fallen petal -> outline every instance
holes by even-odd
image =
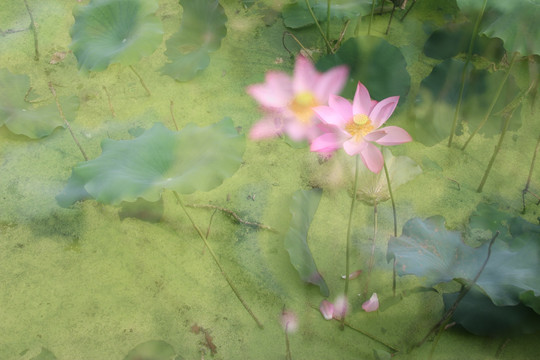
[[[283,328],[287,333],[293,333],[297,330],[298,326],[298,319],[295,313],[290,310],[283,310],[281,314],[280,321]]]
[[[362,272],[362,270],[359,270],[355,271],[349,274],[349,279],[354,279],[358,277]],[[345,275],[341,275],[342,279],[345,279],[346,277]]]
[[[326,300],[323,300],[320,305],[320,309],[321,313],[326,320],[330,320],[333,318],[334,312],[334,305],[330,302]]]
[[[378,297],[376,293],[373,293],[373,294],[370,299],[362,304],[362,308],[367,312],[372,312],[378,310],[379,306],[379,302]]]
[[[348,311],[348,302],[346,297],[342,295],[339,295],[334,302],[334,318],[338,320],[339,320],[345,317]]]

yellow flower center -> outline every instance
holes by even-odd
[[[290,108],[294,113],[299,120],[304,123],[309,123],[314,114],[312,108],[319,105],[316,98],[312,92],[306,91],[307,92],[302,92],[296,95],[291,104]]]
[[[359,142],[363,139],[363,137],[369,133],[374,130],[374,126],[372,125],[371,121],[367,115],[363,114],[356,114],[350,122],[345,125],[345,130],[353,137],[354,141]]]

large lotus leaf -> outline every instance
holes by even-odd
[[[292,218],[289,229],[284,240],[286,250],[289,252],[291,263],[298,272],[302,280],[319,286],[321,294],[326,297],[329,296],[329,290],[322,276],[319,272],[316,265],[307,242],[309,228],[318,207],[322,192],[319,188],[309,190],[299,190],[294,193],[290,207]]]
[[[373,206],[375,202],[380,203],[390,199],[387,179],[384,171],[377,173],[373,173],[364,166],[361,166],[359,172],[357,198]],[[383,148],[384,159],[388,170],[392,189],[395,193],[398,187],[410,181],[422,172],[421,168],[410,158],[406,156],[393,156],[391,152],[388,148]]]
[[[540,22],[537,20],[540,19],[540,1],[536,0],[522,0],[510,2],[514,4],[511,10],[502,12],[499,18],[483,29],[482,33],[487,36],[501,38],[504,42],[504,47],[510,52],[518,52],[522,55],[540,54]]]
[[[441,28],[434,31],[425,42],[423,51],[426,56],[437,59],[448,59],[462,53],[467,53],[474,26],[472,22],[467,22],[456,24],[454,23],[448,24]],[[483,56],[493,62],[498,63],[502,58],[505,52],[501,40],[493,38],[488,38],[484,36],[476,36],[474,44],[473,53]]]
[[[387,259],[397,258],[399,275],[412,274],[426,278],[428,286],[456,279],[473,280],[487,256],[487,242],[476,249],[462,243],[460,232],[452,232],[445,229],[443,217],[435,217],[424,220],[416,218],[408,221],[404,226],[402,236],[389,240]],[[521,234],[518,242],[521,246],[514,245],[516,238],[500,235],[492,246],[490,259],[476,283],[491,299],[495,305],[515,305],[519,303],[521,294],[531,290],[535,296],[540,296],[540,237],[534,232]]]
[[[245,145],[244,136],[238,134],[230,119],[224,119],[218,123],[202,128],[190,124],[180,131],[174,132],[167,129],[161,124],[157,123],[143,134],[135,139],[122,141],[104,140],[102,144],[103,153],[97,159],[80,163],[73,168],[71,177],[65,189],[57,198],[60,206],[69,206],[75,201],[84,199],[90,196],[103,203],[117,204],[123,201],[134,201],[138,198],[143,198],[149,201],[155,201],[159,199],[163,189],[168,189],[187,194],[198,190],[207,191],[220,185],[224,179],[231,176],[240,166]]]
[[[26,136],[35,139],[44,137],[49,135],[58,127],[64,126],[64,123],[59,113],[56,105],[54,101],[44,106],[35,107],[30,103],[25,101],[25,97],[30,87],[30,80],[28,76],[13,74],[6,69],[0,69],[0,126],[4,125],[13,133]],[[67,120],[70,121],[74,119],[77,110],[79,106],[79,99],[75,96],[61,97],[59,100]]]
[[[152,54],[161,42],[163,32],[161,23],[154,13],[158,7],[157,3],[153,0],[93,0],[86,6],[76,7],[74,11],[75,22],[71,30],[72,43],[71,48],[77,59],[79,68],[98,71],[106,69],[111,63],[120,63],[126,65],[131,65],[137,63],[141,57]]]
[[[410,89],[410,76],[407,70],[407,64],[400,50],[383,39],[370,36],[364,36],[346,40],[336,53],[321,58],[317,64],[317,68],[321,71],[325,71],[335,66],[344,64],[348,66],[350,71],[350,78],[354,81],[349,81],[342,93],[343,97],[352,98],[356,90],[358,80],[362,82],[368,89],[372,98],[379,101],[387,97],[399,95],[401,104]]]
[[[484,336],[502,336],[507,337],[533,333],[540,330],[540,315],[536,314],[533,310],[521,304],[513,306],[497,306],[485,295],[477,288],[477,287],[473,287],[466,295],[459,304],[453,316],[453,320],[462,326],[468,331],[474,334]],[[447,311],[454,303],[459,294],[457,293],[444,294],[443,299]]]
[[[174,34],[166,42],[167,49],[165,53],[171,62],[165,65],[162,69],[163,73],[168,75],[179,81],[187,81],[192,79],[200,72],[207,68],[210,62],[209,53],[217,50],[221,45],[221,40],[226,36],[227,30],[225,25],[227,18],[223,8],[217,0],[201,0],[197,1],[187,0],[179,0],[183,8],[182,21],[179,31]]]
[[[434,67],[430,75],[422,81],[417,101],[415,128],[411,131],[414,138],[426,145],[431,146],[447,137],[450,132],[461,85],[461,76],[464,65],[463,61],[452,59],[448,59]],[[459,118],[468,124],[471,131],[477,127],[484,118],[499,86],[505,76],[505,71],[490,72],[486,70],[476,69],[470,64],[467,71],[460,114]],[[488,120],[479,132],[490,137],[501,133],[503,122],[501,117],[496,114],[514,99],[519,90],[512,75],[510,75],[507,80],[491,114]],[[514,116],[510,125],[509,130],[518,130],[521,126],[521,119],[518,112]]]
[[[331,18],[346,19],[350,19],[370,13],[371,7],[371,0],[333,0],[330,7],[330,14]],[[285,26],[292,28],[299,28],[316,24],[310,13],[304,0],[298,0],[284,6],[282,12]],[[310,0],[310,5],[316,18],[319,22],[326,21],[327,17],[327,0]]]

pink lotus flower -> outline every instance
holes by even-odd
[[[312,140],[326,131],[325,125],[320,122],[311,108],[327,104],[330,95],[339,94],[348,78],[348,70],[346,66],[335,67],[324,73],[319,73],[308,59],[300,55],[296,60],[293,78],[281,71],[271,71],[266,74],[265,83],[251,85],[247,89],[248,94],[257,100],[265,114],[262,120],[253,126],[250,132],[250,139],[261,139],[275,137],[285,133],[295,141]]]
[[[298,319],[295,313],[290,310],[285,310],[284,308],[281,314],[280,321],[280,322],[283,328],[286,333],[295,333],[298,327]]]
[[[311,151],[330,153],[342,147],[347,154],[352,155],[360,154],[363,162],[370,171],[377,173],[383,168],[384,161],[381,152],[373,142],[386,146],[396,145],[411,141],[411,136],[402,128],[394,126],[381,127],[388,119],[394,111],[399,99],[398,96],[387,98],[379,102],[371,99],[368,91],[363,84],[359,83],[352,104],[347,100],[337,95],[329,95],[329,106],[318,106],[313,109],[322,121],[329,125],[333,125],[333,130],[313,139],[311,146]]]
[[[379,302],[378,297],[376,293],[373,293],[373,294],[370,299],[362,304],[362,308],[367,312],[372,312],[378,310],[379,306]]]
[[[341,295],[336,298],[334,304],[326,300],[322,301],[319,308],[323,317],[327,320],[335,319],[340,320],[345,317],[348,311],[348,302],[346,296]]]

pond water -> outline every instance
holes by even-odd
[[[311,14],[304,1],[172,0],[6,0],[0,10],[0,359],[507,359],[538,359],[540,319],[540,181],[537,156],[540,139],[538,94],[540,2],[529,0],[508,4],[502,1],[409,1],[393,10],[393,2],[381,3],[369,1],[331,0],[329,27],[326,0],[310,0]],[[342,122],[342,129],[325,124],[340,148],[320,154],[312,150],[318,136],[296,139],[290,126],[324,120]],[[373,147],[351,155],[337,134]],[[362,105],[335,105],[354,99],[359,81],[369,92]],[[344,324],[340,319],[339,298],[347,287],[348,308]],[[374,129],[388,118],[384,125],[403,128],[392,136]],[[336,108],[353,110],[349,123],[345,115],[319,116]],[[365,303],[376,292],[379,302],[374,311],[365,311]],[[379,145],[384,145],[385,170],[378,161]],[[283,103],[280,109],[268,109],[268,102]],[[269,138],[259,140],[256,123]],[[311,105],[328,106],[314,115]]]

